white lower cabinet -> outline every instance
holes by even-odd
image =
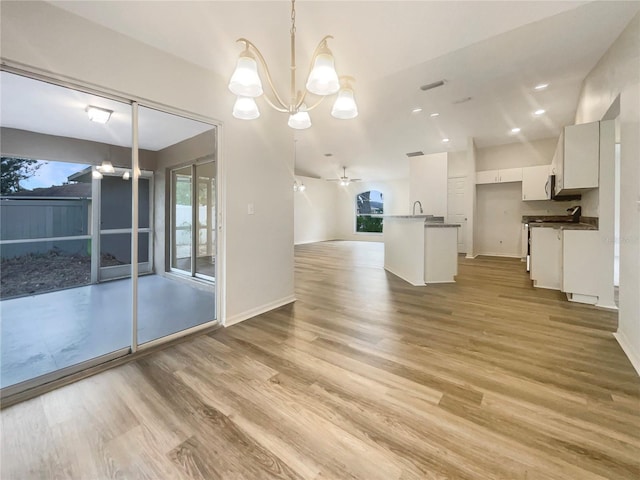
[[[560,290],[562,285],[562,272],[563,268],[562,255],[562,233],[561,229],[541,227],[533,227],[531,230],[531,257],[530,274],[534,287]]]
[[[591,230],[587,231],[581,230],[563,230],[563,250],[562,254],[563,264],[562,291],[566,293],[569,300],[584,303],[595,304],[598,300],[598,258],[599,232]]]
[[[598,230],[577,230],[542,227],[532,227],[531,232],[531,257],[530,274],[534,287],[560,290],[566,293],[568,300],[581,303],[596,304],[598,300],[598,250],[600,239]]]

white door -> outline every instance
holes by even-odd
[[[467,220],[465,195],[467,178],[466,176],[463,177],[453,177],[448,179],[448,184],[447,221],[450,223],[457,223],[462,226],[458,229],[458,253],[466,253],[465,240],[467,237]]]

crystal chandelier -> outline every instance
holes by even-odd
[[[295,37],[296,30],[295,21],[295,0],[291,0],[290,57],[290,95],[289,102],[285,102],[276,90],[264,57],[255,45],[245,38],[237,39],[245,45],[229,84],[230,91],[238,96],[233,108],[233,116],[240,119],[250,120],[261,116],[254,98],[262,96],[269,105],[277,111],[289,114],[288,126],[295,129],[305,129],[311,127],[311,120],[308,112],[320,104],[325,96],[338,93],[330,115],[336,119],[351,119],[356,117],[358,112],[351,83],[354,78],[347,76],[338,77],[334,67],[334,60],[326,42],[333,36],[325,36],[319,43],[312,56],[311,66],[304,91],[296,90]],[[257,68],[256,57],[260,63],[273,96],[271,99],[263,90],[262,83]],[[305,102],[309,93],[321,97],[309,106]]]

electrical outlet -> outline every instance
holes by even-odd
[[[248,203],[247,207],[247,211],[248,215],[254,215],[255,211],[254,210],[254,203]]]

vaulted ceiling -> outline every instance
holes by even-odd
[[[297,141],[296,173],[326,178],[338,176],[344,164],[352,176],[372,180],[402,178],[408,176],[407,152],[418,151],[429,153],[466,149],[467,139],[472,136],[479,147],[558,136],[561,126],[573,123],[577,101],[583,79],[640,8],[640,2],[472,1],[468,2],[446,1],[300,1],[296,5],[298,84],[302,85],[314,46],[326,34],[334,35],[329,44],[335,56],[338,73],[356,77],[355,89],[360,115],[354,120],[336,120],[329,115],[331,104],[329,98],[311,113],[313,125],[309,130],[291,132]],[[241,48],[234,40],[246,36],[259,47],[266,58],[280,93],[288,92],[290,2],[286,1],[175,1],[171,2],[139,1],[51,1],[56,6],[213,71],[228,79]],[[445,85],[425,92],[420,86],[444,79]],[[532,88],[539,83],[549,83],[547,90],[536,91]],[[537,108],[547,111],[541,116],[532,115]],[[257,101],[261,109],[270,108],[261,100]],[[513,127],[522,128],[518,135],[510,132]],[[233,95],[225,90],[218,95]]]

